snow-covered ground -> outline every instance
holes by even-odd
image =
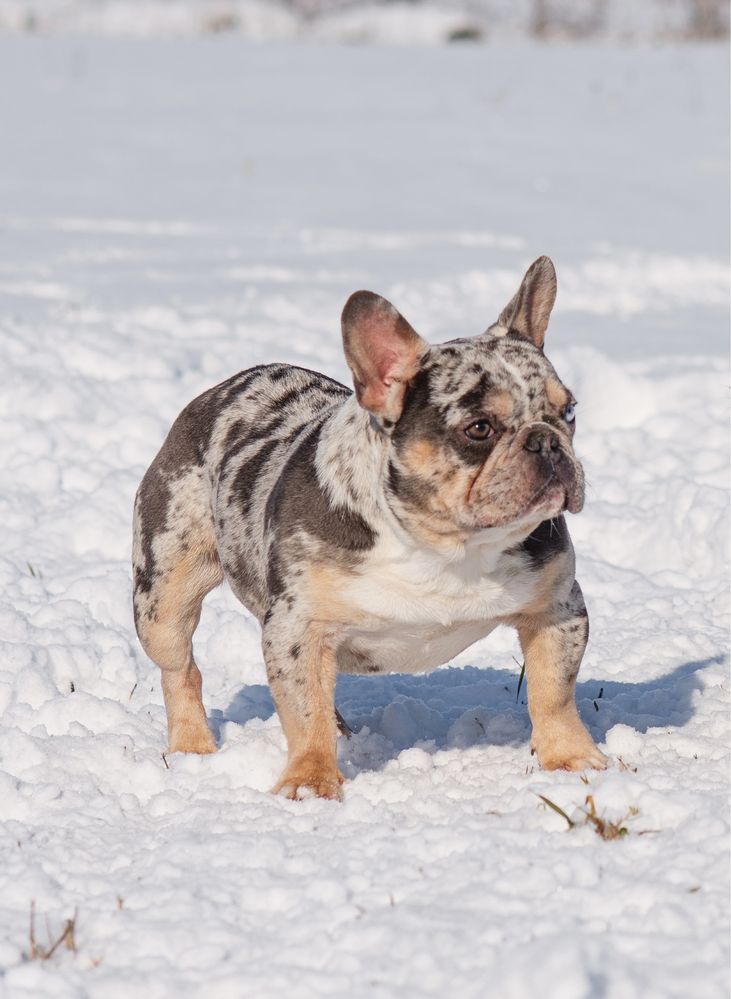
[[[446,42],[479,42],[520,37],[587,39],[614,39],[624,41],[722,39],[728,37],[729,17],[727,0],[0,0],[0,31],[57,34],[75,33],[127,37],[179,37],[228,33],[255,40],[289,39],[332,40],[350,43],[440,44]]]
[[[0,994],[11,999],[49,997],[483,996],[554,999],[716,999],[728,995],[728,271],[727,56],[720,47],[625,51],[601,47],[393,50],[243,45],[231,39],[170,44],[0,38],[0,517],[3,527],[0,574]],[[498,633],[430,676],[342,678],[337,704],[357,734],[339,750],[348,781],[344,803],[284,801],[267,793],[284,763],[284,741],[265,685],[257,626],[224,588],[209,597],[196,639],[205,699],[220,748],[215,757],[164,757],[165,725],[158,674],[136,643],[130,609],[130,510],[136,486],[177,412],[195,393],[253,363],[281,358],[347,378],[339,344],[339,312],[349,291],[367,286],[390,297],[423,334],[436,340],[480,331],[494,319],[525,267],[540,252],[554,257],[560,286],[547,352],[579,399],[577,439],[590,486],[586,510],[570,522],[593,630],[578,689],[581,714],[613,762],[607,773],[541,773],[528,753],[529,728],[512,634]],[[61,945],[48,960],[30,959],[29,915],[34,902],[36,946],[47,949],[75,910],[74,950]],[[587,794],[601,816],[628,829],[618,840],[604,841],[585,818]],[[576,822],[573,828],[537,796],[547,796]]]

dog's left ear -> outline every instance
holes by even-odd
[[[524,277],[518,291],[501,313],[497,322],[486,331],[494,336],[502,336],[514,330],[534,343],[538,348],[542,349],[551,312],[554,305],[557,291],[557,281],[554,265],[548,256],[541,256],[531,264]]]
[[[353,375],[355,390],[360,405],[378,417],[392,423],[397,421],[401,413],[406,385],[418,370],[419,360],[428,349],[428,345],[414,330],[389,301],[369,291],[357,291],[349,297],[342,314],[342,329],[345,357]]]

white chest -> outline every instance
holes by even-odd
[[[495,628],[500,618],[517,612],[529,603],[534,595],[534,574],[527,570],[521,555],[510,555],[477,546],[460,557],[449,558],[437,553],[393,545],[383,545],[373,553],[365,572],[349,579],[344,596],[359,610],[360,622],[348,631],[347,648],[341,657],[341,669],[351,672],[394,671],[419,671],[431,669],[447,661]]]

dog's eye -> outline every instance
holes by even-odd
[[[468,438],[475,441],[484,441],[494,434],[493,429],[487,420],[479,420],[466,427],[464,431]]]
[[[564,409],[563,413],[563,417],[566,421],[568,423],[574,422],[575,418],[575,403],[568,403]]]

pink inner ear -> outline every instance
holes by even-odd
[[[361,405],[378,415],[394,420],[398,418],[406,383],[415,370],[417,358],[426,345],[394,307],[384,299],[369,292],[355,292],[346,304],[343,313],[343,335],[346,357],[353,372],[356,391]]]
[[[363,360],[363,371],[366,381],[360,396],[362,404],[375,411],[380,410],[386,402],[388,389],[392,382],[392,376],[402,364],[401,359],[392,344],[392,330],[387,328],[375,318],[363,326],[364,342],[368,345]]]
[[[385,385],[389,385],[393,377],[402,373],[412,358],[413,348],[397,331],[399,316],[393,309],[387,307],[382,309],[374,309],[360,323],[360,341],[363,348],[361,363],[364,375],[369,383],[375,380]]]
[[[374,352],[374,361],[376,377],[385,384],[390,384],[390,376],[397,372],[401,359],[394,349],[386,342],[386,338],[382,336],[377,336],[371,341]]]

